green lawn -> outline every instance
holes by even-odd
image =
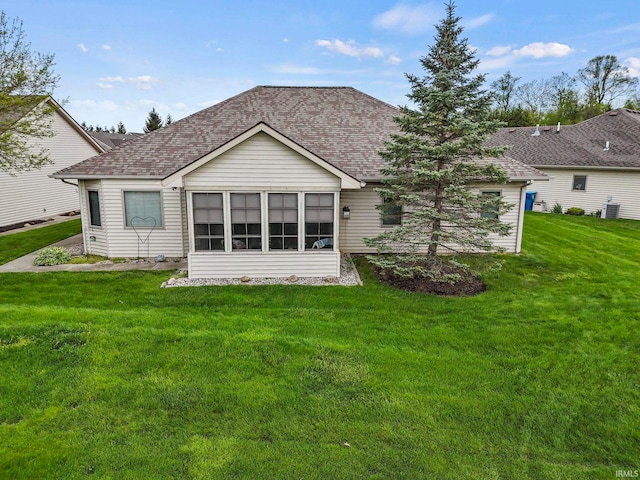
[[[81,233],[81,223],[80,219],[72,220],[27,231],[8,235],[0,236],[0,265],[1,265],[51,244]]]
[[[377,283],[365,263],[360,264],[364,287],[243,286],[160,289],[167,272],[0,274],[0,478],[127,478],[358,479],[362,478],[509,479],[615,479],[617,470],[640,470],[640,299],[638,283],[640,260],[640,222],[535,214],[526,215],[524,255],[507,257],[502,271],[487,278],[489,291],[472,298],[443,298],[401,292]]]

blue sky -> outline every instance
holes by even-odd
[[[394,105],[405,104],[408,86],[403,73],[422,74],[419,61],[433,42],[434,26],[444,16],[444,2],[348,1],[277,1],[164,1],[111,0],[107,2],[39,0],[4,0],[0,6],[10,18],[20,17],[33,51],[56,54],[56,71],[62,78],[54,97],[68,101],[64,107],[77,121],[110,126],[122,120],[129,131],[141,131],[150,108],[155,107],[164,118],[169,113],[177,120],[257,85],[351,86]],[[614,54],[635,75],[640,77],[640,7],[637,0],[596,1],[556,0],[457,0],[457,14],[462,17],[464,35],[475,49],[489,83],[509,70],[524,81],[543,79],[565,72],[573,75],[596,55]]]

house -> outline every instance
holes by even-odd
[[[586,213],[593,213],[602,209],[607,202],[618,204],[617,215],[622,218],[640,220],[640,112],[627,109],[620,108],[576,124],[564,126],[504,128],[490,138],[490,143],[497,145],[511,145],[512,149],[507,153],[512,157],[547,174],[551,178],[545,182],[534,181],[527,189],[536,192],[536,206],[543,210],[551,210],[556,203],[564,208],[577,207],[584,209]]]
[[[340,252],[362,253],[370,251],[361,240],[393,227],[394,221],[382,220],[376,205],[382,202],[374,189],[382,182],[379,170],[383,163],[378,153],[391,132],[398,130],[393,120],[400,110],[350,87],[277,87],[259,86],[141,137],[129,140],[120,147],[55,173],[56,178],[78,180],[83,212],[83,231],[87,251],[111,257],[144,256],[188,257],[189,278],[319,276],[340,275]],[[511,181],[505,185],[478,185],[477,189],[501,195],[517,207],[502,219],[513,224],[513,235],[496,240],[510,252],[519,252],[522,229],[523,201],[527,182],[544,175],[508,157],[497,160],[510,173]]]
[[[128,140],[135,138],[142,135],[141,133],[126,133],[126,134],[107,132],[95,132],[91,131],[93,132],[88,132],[103,148],[106,151],[110,150],[116,147],[121,145]]]
[[[45,218],[58,214],[76,210],[80,207],[77,186],[64,183],[48,176],[63,168],[68,167],[104,151],[102,147],[82,129],[72,117],[54,100],[48,96],[43,99],[55,108],[51,117],[51,126],[55,136],[30,140],[30,145],[38,151],[46,148],[51,163],[38,169],[12,174],[0,171],[0,227]],[[37,107],[33,111],[37,111]]]

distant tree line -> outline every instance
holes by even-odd
[[[621,65],[615,55],[604,55],[592,58],[584,68],[578,70],[574,77],[564,72],[549,79],[537,80],[521,83],[521,78],[513,76],[509,70],[490,85],[494,95],[494,102],[492,110],[492,118],[504,122],[509,126],[532,126],[538,124],[573,124],[601,114],[612,109],[613,103],[625,99],[625,108],[640,109],[640,96],[637,91],[638,78],[631,76],[628,68]]]
[[[171,124],[173,120],[170,114],[168,114],[164,123],[158,112],[153,107],[148,116],[143,129],[146,134],[150,132]]]
[[[85,131],[90,132],[98,132],[111,133],[126,134],[127,132],[126,128],[122,121],[118,122],[117,128],[113,126],[109,127],[102,127],[99,125],[94,126],[92,125],[88,125],[83,121],[80,125]]]

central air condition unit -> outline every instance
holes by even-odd
[[[616,203],[605,203],[602,208],[601,218],[608,219],[617,219],[619,214],[620,204]]]

